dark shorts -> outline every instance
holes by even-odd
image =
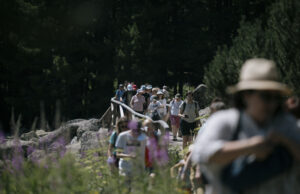
[[[181,119],[180,124],[180,130],[183,136],[189,136],[194,134],[194,130],[196,127],[196,122],[191,123],[184,121],[186,120]]]

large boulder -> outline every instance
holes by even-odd
[[[31,131],[27,133],[23,133],[20,138],[22,139],[20,140],[23,140],[28,141],[34,139],[32,138],[37,138],[38,137],[36,133],[33,131]]]
[[[78,126],[77,134],[76,134],[79,139],[80,139],[83,134],[87,131],[98,131],[101,125],[100,121],[98,120],[100,119],[89,119],[91,120],[86,120],[76,123],[73,124],[77,126]]]
[[[46,132],[42,130],[34,131],[21,135],[21,140],[9,139],[4,139],[0,143],[0,155],[2,156],[12,152],[15,148],[22,148],[24,154],[27,158],[27,152],[28,148],[33,149],[35,151],[30,153],[31,157],[39,159],[44,156],[43,150],[47,153],[56,153],[61,151],[59,150],[71,150],[72,153],[77,153],[85,151],[91,149],[98,148],[102,143],[106,141],[107,137],[107,130],[100,129],[100,124],[99,119],[93,119],[85,120],[81,119],[77,119],[68,122],[63,125],[57,129],[51,132]]]
[[[10,139],[6,140],[0,144],[0,157],[6,156],[10,155],[16,151],[20,152],[21,153],[26,157],[27,155],[28,148],[33,147],[37,147],[37,142],[31,141],[25,141],[17,139]]]
[[[96,149],[100,147],[102,147],[103,144],[107,143],[106,141],[108,136],[108,132],[107,129],[101,128],[100,130],[95,132],[96,131],[87,131],[83,133],[80,139],[81,145],[80,152],[82,153],[90,149]]]
[[[52,144],[60,138],[63,138],[66,143],[69,144],[76,135],[79,139],[85,131],[98,131],[100,127],[100,124],[98,119],[88,119],[90,120],[76,119],[78,120],[73,120],[64,124],[60,128],[48,133],[48,134],[44,136],[39,139],[39,142],[41,146],[48,146]]]
[[[49,134],[50,133],[43,130],[38,130],[35,132],[36,134],[39,138],[45,136]]]

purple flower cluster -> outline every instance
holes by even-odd
[[[168,141],[169,143],[169,135],[167,132],[165,135],[160,138],[160,140],[158,140],[154,137],[149,138],[147,142],[147,146],[149,150],[149,159],[151,162],[155,162],[158,166],[163,166],[167,164],[169,160],[167,149]]]
[[[21,146],[21,144],[19,140],[20,139],[14,139],[13,142],[15,147],[14,148],[13,155],[11,160],[11,164],[14,170],[20,172],[22,171],[23,167],[24,159],[24,155],[23,150]]]
[[[128,122],[128,128],[131,129],[137,129],[138,127],[138,122],[133,120],[132,120]]]
[[[59,137],[58,139],[49,146],[49,150],[51,151],[55,151],[58,152],[60,157],[63,157],[66,151],[66,142],[64,138],[65,137]]]

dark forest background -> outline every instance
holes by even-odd
[[[167,85],[173,90],[181,91],[184,84],[195,86],[203,82],[207,85],[212,96],[224,96],[227,85],[234,84],[238,79],[238,71],[245,59],[252,57],[265,57],[275,60],[279,67],[283,80],[299,94],[300,64],[300,11],[299,1],[293,0],[146,0],[0,0],[0,117],[2,130],[9,132],[11,122],[19,118],[22,127],[29,129],[34,122],[41,127],[47,121],[51,128],[55,128],[57,121],[65,121],[76,118],[100,117],[108,107],[110,99],[114,94],[116,84],[126,80],[135,81],[138,85],[147,82],[155,86]]]

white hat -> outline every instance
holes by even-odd
[[[161,91],[158,91],[157,94],[158,95],[162,95],[165,94]]]
[[[279,82],[279,77],[277,71],[276,65],[273,61],[261,58],[253,58],[255,59],[250,59],[246,61],[243,65],[240,73],[240,77],[239,82],[235,85],[227,88],[228,93],[235,93],[240,91],[249,90],[275,90],[280,92],[284,95],[288,95],[292,92],[291,91],[285,84]]]
[[[132,91],[133,89],[132,85],[130,83],[127,87],[128,92],[129,91]]]

